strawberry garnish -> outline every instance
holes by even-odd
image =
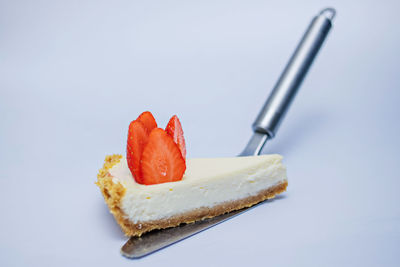
[[[178,146],[181,152],[183,158],[186,159],[186,151],[185,140],[183,134],[183,130],[180,122],[177,116],[175,114],[169,121],[166,127],[165,131],[172,137],[174,141]]]
[[[142,182],[142,176],[140,170],[140,160],[142,156],[143,150],[148,141],[149,133],[145,126],[141,121],[135,120],[130,123],[128,132],[127,151],[127,160],[128,166],[132,174],[137,182],[140,183]]]
[[[181,180],[186,169],[185,161],[178,146],[170,135],[166,133],[163,129],[156,128],[151,131],[148,140],[148,142],[143,151],[141,161],[141,167],[140,167],[142,178],[141,183],[148,185],[169,182]]]
[[[143,124],[148,132],[149,133],[155,128],[157,127],[157,124],[154,117],[153,116],[151,112],[147,111],[143,112],[137,119],[139,121]]]

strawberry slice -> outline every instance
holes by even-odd
[[[165,129],[168,134],[172,137],[174,141],[178,146],[181,152],[184,159],[186,159],[186,150],[185,141],[181,124],[177,116],[175,114],[169,121]]]
[[[143,151],[141,162],[142,183],[148,185],[176,181],[181,180],[186,169],[185,161],[177,144],[173,140],[171,136],[166,133],[162,128],[156,128],[151,131],[148,142]]]
[[[155,128],[157,128],[157,124],[154,117],[151,112],[147,111],[146,111],[139,115],[140,116],[136,119],[139,121],[143,124],[148,132],[149,133]]]
[[[137,182],[141,184],[142,176],[140,170],[140,161],[144,148],[148,141],[149,134],[146,128],[142,122],[135,120],[130,123],[128,132],[127,149],[127,160],[128,166],[132,174]]]

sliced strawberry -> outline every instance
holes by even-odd
[[[186,150],[185,141],[181,124],[177,116],[175,114],[169,121],[166,127],[166,132],[172,137],[174,141],[178,146],[181,152],[184,159],[186,159]]]
[[[148,132],[149,133],[155,128],[157,127],[157,124],[154,117],[151,112],[147,111],[143,112],[137,119],[139,121],[143,124]]]
[[[130,123],[128,132],[127,149],[127,160],[128,166],[132,173],[132,174],[137,182],[140,183],[142,182],[142,176],[140,170],[140,160],[142,156],[143,150],[148,141],[149,136],[148,132],[142,122],[135,120]]]
[[[143,151],[141,162],[142,183],[148,185],[169,182],[181,180],[186,169],[185,161],[178,146],[173,140],[171,136],[166,133],[163,129],[156,128],[151,131],[148,142]]]

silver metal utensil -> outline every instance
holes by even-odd
[[[240,155],[243,156],[258,155],[261,151],[266,141],[274,137],[283,118],[296,94],[316,55],[323,43],[329,31],[332,26],[332,22],[336,14],[335,8],[326,8],[321,11],[312,21],[296,49],[285,68],[273,90],[264,105],[253,124],[253,129],[254,133],[246,147]]]
[[[318,15],[314,17],[311,23],[289,61],[278,81],[255,121],[253,125],[253,134],[247,146],[239,156],[259,155],[263,147],[267,140],[273,138],[296,93],[302,82],[316,55],[323,43],[332,25],[336,12],[334,8],[325,8]],[[237,211],[235,211],[212,218],[195,222],[191,224],[184,224],[177,227],[160,230],[156,230],[145,234],[141,237],[131,237],[121,249],[121,254],[126,257],[131,258],[140,258],[195,234],[249,210],[249,208]]]

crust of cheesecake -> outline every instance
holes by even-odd
[[[110,175],[109,170],[113,166],[119,162],[122,157],[121,155],[106,156],[105,162],[102,169],[99,170],[97,185],[99,186],[102,193],[111,213],[112,213],[126,236],[140,236],[144,233],[157,229],[161,229],[178,226],[183,223],[192,223],[196,221],[214,217],[220,215],[236,210],[250,207],[260,202],[273,198],[286,190],[288,184],[286,180],[260,192],[255,195],[232,201],[228,201],[217,205],[213,207],[204,207],[183,213],[164,219],[135,223],[129,220],[127,215],[123,211],[121,207],[121,201],[125,193],[125,187],[119,183],[115,183],[111,180],[114,178]]]

